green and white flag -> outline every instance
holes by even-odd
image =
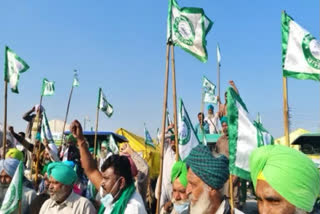
[[[197,58],[202,62],[206,62],[208,57],[206,47],[206,36],[212,27],[213,23],[205,14],[202,8],[196,8],[188,7],[180,8],[175,0],[169,0],[168,18],[167,35],[167,42],[172,41],[174,45],[177,45]]]
[[[105,113],[108,117],[111,117],[113,113],[113,107],[107,100],[101,88],[99,88],[98,106],[98,110],[99,109]]]
[[[23,184],[22,186],[23,178],[23,162],[20,161],[20,162],[17,168],[9,186],[7,190],[0,209],[0,214],[8,214],[12,213],[17,209],[18,209],[19,200],[22,200],[22,192]]]
[[[157,144],[160,145],[161,139],[161,135],[160,130],[161,129],[157,128]]]
[[[169,126],[169,125],[173,124],[172,119],[171,121],[170,114],[168,109],[167,107],[166,115],[167,119],[166,117],[167,121],[167,126]]]
[[[20,74],[21,73],[25,72],[29,67],[27,64],[8,47],[6,45],[5,50],[5,60],[4,79],[5,81],[10,83],[11,91],[15,93],[19,93],[18,88],[18,86]]]
[[[270,138],[267,137],[267,131],[263,127],[251,122],[247,108],[240,96],[230,87],[227,91],[227,100],[228,122],[228,128],[229,150],[229,168],[230,174],[236,175],[246,180],[250,180],[249,158],[252,151],[260,146],[265,145],[271,144]],[[264,133],[266,137],[264,139]]]
[[[257,119],[258,120],[254,121],[254,125],[257,129],[258,133],[257,136],[259,140],[258,141],[259,147],[262,146],[269,145],[273,145],[274,143],[274,139],[272,135],[263,127],[261,119],[260,114],[258,114]]]
[[[54,143],[54,142],[50,128],[49,124],[45,111],[43,111],[42,115],[43,115],[41,127],[41,137],[42,143],[44,139],[47,139],[48,141],[48,143]]]
[[[216,104],[217,102],[217,96],[213,95],[215,94],[215,90],[216,86],[204,76],[203,77],[203,85],[202,83],[203,91],[203,102],[208,103],[212,103]]]
[[[291,77],[299,79],[303,79],[320,80],[320,42],[307,31],[294,21],[290,16],[283,12],[282,15],[282,51],[283,73],[283,77]]]
[[[188,156],[193,148],[197,146],[199,143],[199,141],[193,127],[185,107],[181,98],[180,98],[179,102],[178,121],[178,132],[179,150],[179,154],[182,161],[184,161]]]
[[[117,145],[114,139],[112,133],[109,138],[109,144],[108,144],[110,151],[114,154],[119,154],[119,150]]]
[[[45,78],[44,77],[43,81],[41,93],[42,96],[50,96],[54,95],[55,91],[55,85],[54,87],[55,82],[53,81],[49,81]]]
[[[152,139],[150,134],[146,127],[145,123],[144,125],[144,129],[145,137],[145,144],[153,147],[154,149],[155,147],[155,146]]]
[[[79,86],[79,82],[77,70],[75,70],[74,73],[73,85],[71,86],[75,87],[78,87]]]
[[[219,44],[217,44],[217,61],[219,66],[221,66],[221,56],[220,51]]]

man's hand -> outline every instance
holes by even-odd
[[[235,85],[234,81],[232,79],[231,81],[230,79],[229,84],[234,87]]]
[[[31,110],[34,112],[35,110],[35,106],[33,106]]]
[[[129,154],[130,155],[134,152],[128,143],[125,143],[120,149],[120,155]]]
[[[9,130],[10,133],[14,133],[14,129],[13,126],[9,126],[8,130]]]
[[[167,201],[169,202],[166,202],[164,206],[164,210],[168,213],[171,213],[173,206],[172,202],[171,201]]]
[[[80,140],[81,141],[85,140],[84,139],[82,128],[82,127],[79,121],[75,120],[71,123],[70,127],[70,131],[72,134],[77,140],[78,141]]]

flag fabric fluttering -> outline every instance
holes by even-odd
[[[215,90],[216,86],[204,76],[203,77],[203,85],[202,83],[203,91],[203,102],[208,103],[212,103],[216,104],[217,102],[217,96],[213,95],[215,94]]]
[[[217,44],[217,62],[220,67],[221,65],[221,57],[219,44]]]
[[[157,128],[157,144],[159,145],[161,141],[161,135],[160,130],[161,129]]]
[[[25,61],[23,60],[13,52],[10,48],[6,46],[5,49],[5,61],[4,76],[4,80],[7,82],[9,82],[11,89],[11,91],[15,93],[19,93],[18,88],[18,86],[20,74],[24,72],[29,69],[29,67]]]
[[[41,94],[43,96],[50,96],[54,95],[55,91],[55,85],[54,87],[55,82],[53,81],[49,81],[45,78],[44,77],[42,85]]]
[[[273,145],[274,143],[274,139],[272,135],[264,128],[262,123],[260,114],[258,114],[257,119],[253,124],[257,129],[257,136],[259,138],[258,143],[259,148],[260,146]]]
[[[21,160],[16,170],[9,186],[7,190],[0,209],[0,214],[8,214],[12,213],[17,209],[18,209],[19,200],[22,200],[22,194],[23,184],[22,186],[23,180],[23,174],[24,170],[23,163]]]
[[[264,129],[261,123],[257,124],[257,122],[253,123],[251,122],[247,108],[240,96],[230,87],[227,91],[227,101],[228,123],[229,156],[229,166],[230,174],[236,175],[244,179],[250,180],[249,158],[252,151],[260,146],[265,145],[272,144],[272,138],[270,134]]]
[[[74,87],[78,87],[79,86],[79,82],[77,70],[75,70],[74,73],[74,77],[72,86]]]
[[[171,121],[170,114],[168,109],[167,107],[166,114],[167,126],[169,126],[173,124],[172,119]]]
[[[47,117],[45,111],[43,111],[42,114],[43,115],[41,127],[41,135],[40,135],[41,137],[42,143],[44,139],[47,139],[48,141],[48,143],[54,143],[54,142],[51,131]]]
[[[320,42],[314,37],[306,30],[294,21],[290,16],[283,12],[282,15],[282,52],[283,74],[284,77],[290,77],[298,79],[308,79],[320,81]]]
[[[101,88],[99,88],[98,105],[98,109],[99,109],[105,113],[108,117],[111,117],[113,113],[113,107],[107,100]]]
[[[155,146],[152,139],[150,134],[146,127],[145,123],[144,125],[144,129],[145,139],[145,144],[151,146],[155,148]]]
[[[181,98],[179,100],[178,122],[178,132],[179,150],[179,154],[182,161],[186,159],[190,153],[192,149],[198,145],[199,141],[197,135],[196,135],[190,119],[187,112],[185,107]]]
[[[113,154],[119,154],[119,150],[117,145],[114,139],[112,133],[109,137],[109,141],[108,146],[110,150]]]
[[[206,47],[206,36],[212,27],[213,23],[205,14],[203,9],[201,8],[186,7],[180,8],[176,1],[177,0],[169,0],[168,18],[167,29],[167,41],[179,46],[183,49],[191,54],[203,62],[206,62],[208,57]]]

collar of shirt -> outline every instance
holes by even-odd
[[[72,190],[71,194],[61,203],[59,205],[56,201],[52,200],[51,204],[48,206],[51,208],[57,206],[62,208],[65,207],[69,207],[73,208],[73,203],[75,202],[76,198],[76,192],[75,194]]]

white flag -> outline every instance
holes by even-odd
[[[99,88],[99,93],[98,104],[98,108],[102,111],[109,117],[111,117],[113,113],[113,107],[107,100],[101,88]]]
[[[71,86],[75,87],[78,87],[79,86],[79,82],[77,70],[75,70],[74,73],[73,85]]]
[[[221,66],[221,58],[219,45],[217,43],[217,61],[219,66]]]
[[[19,93],[18,90],[18,86],[20,74],[21,73],[25,72],[29,67],[22,59],[13,52],[10,48],[6,46],[5,51],[5,66],[4,77],[5,81],[9,82],[10,83],[11,91],[15,93]]]
[[[113,154],[119,154],[119,153],[118,147],[114,139],[112,134],[110,134],[109,139],[109,145],[108,143],[109,148]]]
[[[20,161],[20,162],[17,168],[9,186],[7,190],[0,209],[0,214],[9,214],[13,213],[16,209],[18,209],[19,200],[23,199],[22,198],[22,192],[23,184],[22,186],[23,176],[23,162]]]
[[[53,83],[53,81],[49,81],[45,78],[44,77],[43,81],[41,93],[42,96],[50,96],[54,95],[55,91],[54,81]]]
[[[203,77],[203,85],[202,83],[203,91],[203,102],[208,103],[212,103],[216,104],[217,102],[217,96],[213,95],[215,94],[215,90],[216,86],[204,76]]]
[[[169,0],[168,22],[167,35],[167,40],[172,41],[175,45],[179,45],[181,48],[190,53],[201,61],[206,63],[207,59],[206,42],[205,37],[212,27],[213,23],[204,13],[203,9],[199,8],[192,8],[188,7],[180,8],[175,0]]]
[[[283,72],[283,76],[287,77],[291,77],[299,79],[310,79],[320,81],[320,42],[315,39],[309,32],[293,21],[293,19],[284,12],[282,14],[282,50]]]
[[[194,130],[190,119],[183,103],[182,99],[180,98],[179,102],[178,123],[178,131],[179,149],[179,153],[181,160],[185,160],[188,156],[193,148],[197,146],[199,143],[199,141],[196,135]]]

